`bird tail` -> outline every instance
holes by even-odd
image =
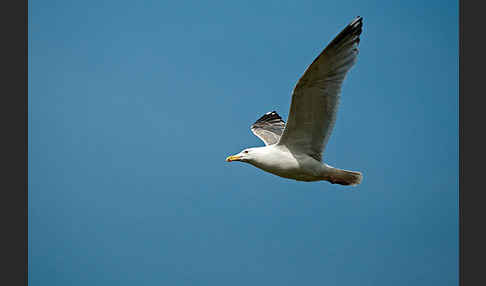
[[[361,183],[363,177],[361,173],[359,172],[345,170],[334,168],[328,180],[332,183],[335,184],[346,185],[350,185],[352,186],[357,185]]]

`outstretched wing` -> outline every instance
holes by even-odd
[[[284,131],[278,143],[305,153],[320,161],[322,160],[322,154],[332,131],[335,121],[343,81],[348,71],[355,63],[358,53],[358,46],[362,29],[362,17],[357,17],[337,35],[307,69],[294,88],[288,120]]]
[[[271,145],[277,143],[280,138],[285,127],[285,123],[279,115],[274,111],[267,113],[260,118],[254,123],[250,127],[252,132],[266,144],[264,145]]]

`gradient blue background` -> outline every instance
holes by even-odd
[[[29,285],[415,285],[458,285],[458,1],[46,1],[34,0],[29,5]],[[357,15],[365,17],[358,61],[346,78],[337,122],[325,156],[327,163],[341,168],[363,171],[363,184],[353,188],[323,183],[303,183],[283,179],[241,163],[225,163],[224,158],[246,147],[263,145],[249,130],[249,125],[267,111],[276,110],[287,119],[291,91],[299,77],[326,44]]]

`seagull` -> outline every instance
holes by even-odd
[[[293,89],[290,109],[287,123],[274,111],[266,113],[250,126],[252,133],[262,140],[266,146],[245,149],[239,153],[226,158],[227,162],[238,161],[248,163],[265,171],[284,178],[307,182],[320,181],[327,181],[333,184],[348,185],[357,185],[361,183],[362,176],[360,172],[351,171],[335,168],[323,162],[322,154],[328,141],[335,123],[343,81],[347,73],[355,63],[359,52],[358,47],[362,30],[363,18],[358,16],[337,35],[318,56],[306,70]]]

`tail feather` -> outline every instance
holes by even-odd
[[[361,173],[359,172],[345,170],[339,169],[334,169],[328,180],[330,182],[333,184],[348,185],[353,185],[351,186],[357,185],[361,183],[363,177]]]

